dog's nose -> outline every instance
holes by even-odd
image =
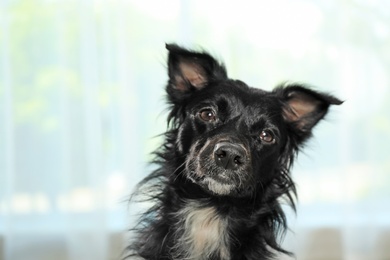
[[[227,142],[220,142],[215,145],[214,150],[214,158],[216,162],[217,165],[224,168],[228,170],[234,170],[238,168],[243,164],[245,163],[246,159],[246,155],[245,151],[243,147],[239,145]]]

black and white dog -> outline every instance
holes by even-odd
[[[168,118],[169,128],[165,135],[164,145],[156,152],[159,168],[144,179],[138,186],[135,197],[152,201],[154,206],[142,215],[140,222],[134,229],[135,235],[130,246],[128,258],[153,260],[172,259],[215,259],[232,260],[251,259],[255,260],[274,259],[277,253],[291,254],[281,247],[280,240],[287,228],[286,219],[281,207],[281,201],[286,202],[295,209],[294,199],[296,190],[290,175],[290,170],[296,154],[310,136],[312,129],[326,114],[330,105],[338,105],[343,102],[332,96],[314,91],[300,84],[294,84],[279,86],[270,92],[247,86],[244,82],[228,78],[225,67],[206,52],[194,52],[172,44],[165,47],[169,50],[168,61],[169,82],[166,89],[171,110]]]

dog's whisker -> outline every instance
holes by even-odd
[[[180,172],[176,172],[180,169],[187,163],[185,161],[177,167],[171,174],[171,176],[175,176],[174,177],[173,181],[177,181],[176,180],[180,175],[184,173],[185,169],[183,168]]]

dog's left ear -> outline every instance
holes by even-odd
[[[226,79],[227,76],[225,67],[208,54],[204,52],[194,52],[180,47],[174,44],[166,44],[166,47],[169,52],[168,57],[168,65],[169,83],[167,87],[167,91],[170,96],[176,96],[198,90],[204,88],[209,82],[221,79]]]
[[[339,105],[343,103],[342,101],[330,95],[314,91],[301,85],[289,85],[289,86],[277,88],[274,92],[281,98],[283,105],[283,111],[282,111],[284,120],[292,126],[296,131],[296,133],[304,139],[310,136],[312,128],[325,116],[330,105]]]

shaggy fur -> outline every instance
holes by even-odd
[[[296,191],[294,183],[290,176],[290,170],[297,152],[311,135],[311,130],[326,114],[330,105],[340,105],[341,101],[327,94],[316,92],[300,84],[287,84],[277,87],[271,92],[249,87],[241,81],[229,79],[225,67],[206,52],[194,52],[175,45],[167,45],[169,82],[166,88],[168,99],[170,105],[169,128],[165,135],[164,145],[156,152],[159,168],[144,179],[138,186],[134,198],[150,202],[154,205],[143,214],[138,225],[134,229],[134,237],[128,249],[128,258],[154,260],[183,259],[260,260],[273,259],[280,253],[291,254],[281,247],[280,242],[287,227],[286,218],[281,206],[281,202],[286,202],[295,210],[294,198]]]

